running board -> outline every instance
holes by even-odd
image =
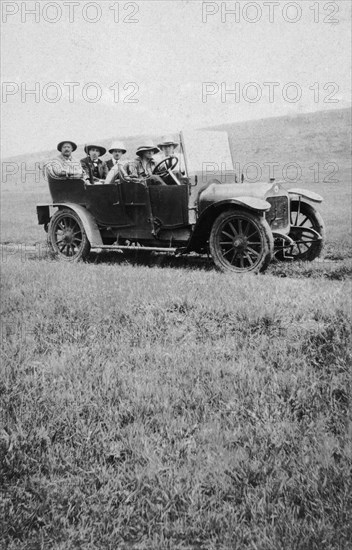
[[[169,247],[167,248],[155,247],[137,246],[121,245],[103,245],[99,246],[92,246],[91,249],[92,251],[107,250],[127,250],[139,252],[147,251],[151,251],[166,252],[171,254],[175,254],[179,249]]]

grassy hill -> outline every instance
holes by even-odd
[[[238,123],[234,122],[206,128],[203,130],[216,130],[228,132],[230,144],[235,159],[242,167],[247,163],[257,163],[263,167],[263,176],[266,180],[267,175],[264,171],[265,163],[278,163],[281,167],[290,162],[295,162],[307,168],[317,162],[321,163],[336,162],[339,168],[340,179],[351,173],[351,109],[324,111],[293,116],[276,117]],[[42,162],[59,154],[54,146],[52,149],[36,153],[10,157],[2,160],[19,164],[26,163],[28,169],[33,168],[36,162]],[[136,149],[148,135],[142,135],[131,137],[115,136],[98,142],[108,149],[114,139],[122,139],[126,144],[128,151],[126,156],[133,158]],[[5,187],[21,186],[21,181],[17,173],[13,178],[9,178]],[[80,144],[74,155],[78,158],[85,156],[84,149],[84,144]],[[307,183],[313,180],[314,170],[304,172]],[[28,178],[27,186],[36,184],[35,179]],[[156,144],[162,136],[154,134],[153,139]],[[327,169],[323,176],[327,175]]]
[[[329,179],[338,179],[341,181],[351,176],[351,109],[342,109],[334,111],[323,111],[302,115],[272,118],[233,124],[224,124],[211,128],[228,132],[235,160],[242,165],[255,162],[263,167],[264,175],[268,176],[268,168],[264,171],[265,163],[278,163],[278,173],[274,175],[282,178],[282,169],[286,163],[298,163],[302,168],[302,180],[308,184],[314,181],[314,170],[308,170],[315,163],[319,163],[321,172],[320,183],[329,182],[328,174],[332,171],[332,167],[324,168],[325,164],[335,162],[338,166],[338,173]]]

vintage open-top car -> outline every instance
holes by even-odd
[[[324,245],[325,233],[323,220],[312,204],[322,202],[322,197],[310,191],[296,188],[287,190],[279,183],[273,180],[261,183],[237,183],[227,133],[204,131],[200,147],[200,132],[180,133],[180,151],[177,158],[160,159],[155,169],[166,185],[148,185],[148,181],[126,181],[122,178],[115,183],[90,185],[79,179],[60,179],[47,175],[52,203],[37,205],[38,223],[43,224],[48,234],[48,241],[55,255],[63,260],[72,261],[86,258],[91,250],[113,249],[124,250],[138,246],[141,250],[187,254],[193,252],[210,255],[219,270],[242,273],[264,271],[272,259],[313,260],[321,254]],[[221,168],[221,178],[214,168]]]

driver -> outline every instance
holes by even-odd
[[[147,185],[166,185],[161,178],[153,173],[154,170],[157,164],[153,157],[156,154],[161,150],[154,145],[152,141],[147,141],[145,144],[139,147],[136,152],[137,158],[133,161],[127,164],[125,168],[128,177],[126,179],[133,181],[139,181],[146,180]]]
[[[162,137],[162,141],[158,146],[161,150],[163,153],[165,157],[176,156],[175,151],[179,144],[173,140],[171,136],[167,136],[163,138]]]
[[[158,144],[158,146],[164,154],[166,166],[168,169],[172,169],[170,174],[174,179],[175,183],[179,183],[180,178],[185,174],[180,169],[176,170],[175,169],[179,161],[178,157],[175,153],[175,151],[179,145],[171,136],[166,136],[162,138],[162,142]],[[177,179],[175,180],[175,175]]]

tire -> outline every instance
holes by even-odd
[[[57,211],[51,219],[48,230],[48,243],[55,257],[61,260],[74,262],[85,259],[88,255],[90,251],[90,244],[80,218],[75,212],[69,209],[63,209]]]
[[[210,234],[209,243],[210,253],[217,268],[224,272],[229,271],[238,273],[255,272],[264,271],[268,266],[273,256],[274,243],[272,233],[269,226],[264,217],[260,217],[243,210],[232,209],[224,211],[215,220]]]
[[[289,235],[295,242],[295,246],[287,247],[287,255],[291,260],[298,261],[312,261],[321,255],[325,244],[326,234],[324,222],[319,212],[310,204],[297,200],[293,200],[290,205],[291,209],[290,217],[291,229]],[[311,230],[319,234],[321,238],[319,239]]]

